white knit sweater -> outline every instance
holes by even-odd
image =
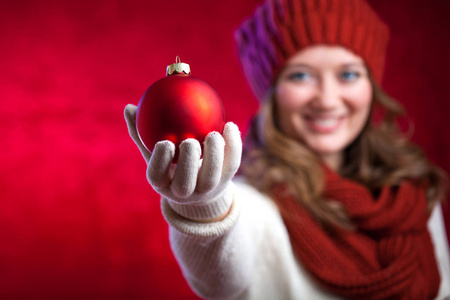
[[[227,217],[221,221],[212,223],[201,223],[189,221],[175,213],[164,198],[162,201],[162,211],[170,226],[170,241],[172,249],[186,279],[193,290],[201,297],[209,299],[255,299],[262,300],[304,299],[308,300],[321,299],[341,299],[319,288],[295,256],[289,240],[289,236],[278,209],[272,200],[255,189],[241,181],[235,180],[233,186],[235,196],[233,205]],[[435,253],[441,276],[441,285],[437,299],[443,299],[450,296],[450,273],[449,250],[440,206],[436,206],[428,225],[435,248]]]

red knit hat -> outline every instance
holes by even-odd
[[[317,44],[339,45],[348,49],[363,58],[374,79],[380,83],[384,67],[385,53],[389,35],[389,30],[372,9],[364,0],[267,0],[257,7],[253,15],[246,19],[235,32],[235,39],[243,70],[251,88],[259,100],[264,99],[280,70],[289,58],[303,48]]]

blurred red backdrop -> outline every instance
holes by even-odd
[[[232,37],[233,30],[259,1],[255,0],[133,1],[106,0],[68,1],[0,1],[0,98],[2,103],[0,113],[0,299],[197,299],[186,284],[171,252],[168,241],[168,228],[161,215],[158,197],[146,183],[144,161],[129,138],[123,117],[123,108],[128,103],[136,104],[147,87],[165,74],[165,67],[174,61],[176,54],[191,65],[192,72],[212,85],[222,97],[228,119],[238,124],[244,132],[249,119],[258,106],[247,87],[235,55]],[[371,4],[391,27],[391,43],[388,50],[387,67],[383,83],[387,92],[404,104],[416,126],[413,139],[423,147],[432,160],[448,171],[450,167],[449,107],[448,92],[449,6],[447,0],[370,0]]]

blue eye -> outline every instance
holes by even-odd
[[[360,74],[358,72],[350,71],[345,71],[340,74],[340,76],[341,78],[346,81],[353,81],[360,77]]]
[[[291,74],[287,77],[291,80],[300,81],[304,81],[310,78],[310,74],[305,72],[296,72]]]

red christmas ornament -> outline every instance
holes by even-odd
[[[136,124],[138,134],[143,144],[149,151],[153,151],[154,146],[158,141],[169,140],[173,142],[177,148],[174,160],[176,163],[178,155],[178,147],[181,142],[188,138],[194,138],[202,142],[207,134],[212,131],[217,131],[221,133],[225,122],[224,109],[221,101],[217,93],[212,87],[202,80],[190,75],[190,68],[188,64],[181,63],[178,55],[175,63],[167,67],[166,77],[157,81],[146,90],[139,102],[136,115]]]

